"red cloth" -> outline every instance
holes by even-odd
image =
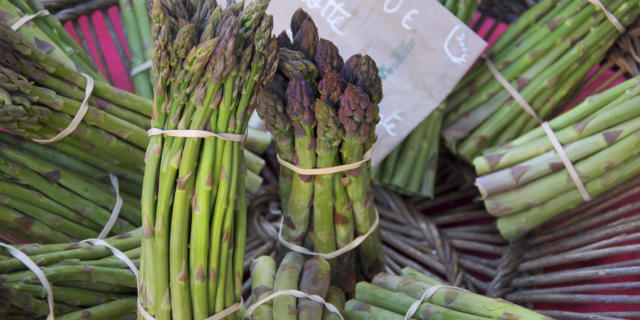
[[[90,16],[100,43],[99,50],[90,33],[90,25],[87,17],[80,18],[79,23],[93,57],[103,74],[105,67],[109,68],[113,83],[118,87],[133,92],[133,88],[125,69],[101,14],[97,12]],[[535,306],[540,309],[566,310],[580,312],[632,311],[640,311],[640,306],[606,306],[594,304],[588,305],[567,305],[539,304]],[[565,269],[572,269],[597,264],[604,264],[640,258],[640,253],[602,259],[592,260],[582,263],[563,266],[549,271],[555,271]],[[117,7],[112,7],[107,11],[119,39],[123,43],[124,37],[120,18]],[[567,108],[569,108],[586,97],[606,80],[615,73],[609,70],[596,82],[580,95],[578,99]],[[507,25],[501,23],[488,41],[490,44],[494,43],[506,29]],[[489,32],[495,22],[488,18],[479,29],[479,33],[482,37]],[[64,27],[78,40],[76,33],[71,23],[67,22]],[[605,292],[615,294],[640,294],[640,290],[628,290],[624,292]],[[617,278],[616,281],[640,281],[640,277]],[[101,50],[106,62],[106,66],[102,63],[97,51]],[[620,77],[607,86],[610,87],[625,80]],[[640,194],[629,200],[640,201]],[[472,27],[478,20],[478,16],[472,21]],[[125,50],[128,57],[127,47]],[[608,280],[601,282],[612,282]],[[598,69],[594,68],[593,73]]]

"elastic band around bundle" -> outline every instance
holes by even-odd
[[[324,253],[314,252],[307,249],[303,247],[289,242],[284,239],[282,235],[284,224],[284,215],[282,218],[280,225],[280,229],[278,235],[278,239],[280,243],[286,247],[291,250],[305,255],[312,256],[316,256],[321,257],[325,259],[332,259],[337,257],[356,248],[370,236],[374,232],[375,232],[379,224],[379,220],[380,220],[378,211],[375,208],[375,222],[367,232],[357,237],[351,242],[345,246],[335,251],[328,253]]]
[[[318,303],[322,303],[330,312],[336,314],[341,320],[345,320],[337,307],[330,303],[326,301],[321,297],[317,295],[311,295],[301,291],[297,290],[288,289],[286,290],[277,290],[273,292],[273,293],[251,305],[246,311],[242,317],[244,319],[248,319],[255,311],[258,307],[270,301],[279,296],[285,295],[292,296],[298,298],[305,298],[313,301]]]
[[[7,249],[11,255],[21,262],[31,270],[36,276],[44,288],[47,294],[47,301],[49,312],[46,319],[49,320],[55,320],[54,311],[54,303],[52,289],[50,284],[43,271],[39,268],[37,264],[21,251],[7,244],[0,242],[0,247],[3,247]]]
[[[165,130],[157,128],[152,128],[147,131],[148,136],[156,136],[160,135],[173,137],[192,138],[218,138],[222,140],[236,142],[244,142],[246,139],[247,133],[243,134],[220,133],[216,133],[204,130]]]
[[[360,168],[362,164],[366,163],[368,161],[372,159],[373,153],[374,148],[373,147],[367,150],[363,156],[363,159],[357,162],[338,166],[323,168],[315,168],[307,169],[298,167],[291,163],[281,159],[279,156],[277,158],[278,162],[282,165],[296,173],[302,175],[320,175],[338,173]]]
[[[604,13],[606,17],[614,26],[620,33],[625,33],[626,29],[623,24],[619,21],[615,15],[608,10],[600,0],[586,0],[598,8]]]
[[[104,239],[109,234],[116,222],[120,212],[123,205],[123,200],[119,192],[119,185],[117,177],[113,174],[109,172],[109,178],[113,188],[116,194],[116,201],[112,210],[110,217],[98,236],[98,239]]]
[[[94,86],[94,79],[85,73],[81,73],[86,79],[85,96],[80,107],[70,123],[66,128],[61,131],[55,136],[49,139],[32,139],[36,142],[42,144],[48,144],[56,142],[64,138],[69,135],[75,131],[82,121],[88,110],[89,106],[88,101],[91,96]]]
[[[34,14],[26,15],[17,20],[16,22],[11,25],[11,30],[16,31],[21,27],[30,21],[38,17],[46,16],[50,14],[49,10],[44,9],[39,11]]]
[[[410,319],[416,313],[423,302],[429,300],[439,289],[448,288],[469,292],[467,290],[451,286],[438,284],[430,287],[424,292],[420,299],[413,303],[410,307],[405,315],[404,320]]]
[[[589,201],[592,199],[573,164],[553,131],[547,122],[542,122],[542,121],[535,112],[533,108],[497,69],[490,59],[485,55],[483,58],[489,70],[496,79],[514,99],[523,110],[533,117],[542,128],[552,145],[554,149],[560,158],[574,184],[585,202]]]
[[[152,67],[152,61],[150,60],[147,61],[133,68],[130,72],[130,76],[133,77],[140,73],[149,69]]]

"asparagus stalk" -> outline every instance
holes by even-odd
[[[463,313],[485,317],[493,319],[501,319],[511,317],[520,317],[528,319],[547,319],[546,317],[537,313],[527,309],[502,300],[490,298],[464,290],[450,287],[443,287],[435,292],[427,301],[433,304],[446,307]],[[417,299],[421,298],[424,292],[433,286],[419,280],[382,273],[376,276],[371,283],[385,289],[404,293],[412,297]]]
[[[274,283],[276,275],[276,265],[274,260],[268,256],[261,256],[254,260],[251,265],[251,283],[252,294],[251,298],[254,303],[264,298],[272,293],[274,287]],[[264,320],[273,319],[273,310],[271,302],[267,302],[257,308],[253,315],[253,319],[260,320]]]
[[[355,86],[348,84],[340,101],[339,117],[346,133],[343,139],[341,147],[341,153],[343,160],[347,163],[353,163],[363,159],[365,143],[370,140],[370,135],[375,134],[374,132],[377,114],[374,106],[367,95]],[[369,164],[367,163],[360,168],[347,171],[347,176],[349,180],[346,190],[349,197],[353,203],[353,213],[357,234],[363,234],[369,231],[373,225],[376,214],[373,202],[373,195],[369,181]],[[382,247],[379,238],[379,231],[376,231],[359,246],[360,262],[364,270],[365,275],[372,276],[380,270],[384,264],[382,257]]]
[[[330,286],[326,297],[326,301],[331,304],[335,306],[339,310],[345,310],[345,303],[346,299],[345,294],[341,289],[335,286]],[[323,313],[322,320],[335,320],[340,319],[337,314],[330,312],[325,306]]]
[[[293,289],[297,291],[300,274],[303,268],[304,260],[303,256],[295,252],[289,252],[283,259],[278,268],[274,284],[274,290],[282,290]],[[273,304],[273,318],[278,320],[297,319],[298,311],[297,305],[295,297],[284,295],[282,295],[275,298]]]
[[[143,17],[147,14],[137,14],[132,0],[119,0],[119,7],[123,20],[127,37],[127,43],[129,48],[130,60],[130,64],[133,69],[141,65],[147,60],[145,57],[145,48],[142,41],[142,35],[151,29],[140,29],[137,19],[138,15]],[[135,92],[141,96],[148,98],[152,98],[152,91],[148,71],[144,71],[132,76],[133,83]],[[150,48],[150,44],[146,49]]]
[[[370,304],[355,300],[350,300],[346,302],[344,311],[345,315],[348,319],[361,320],[404,320],[404,315],[403,315],[380,308]]]
[[[314,113],[315,103],[313,90],[307,82],[300,78],[292,78],[287,89],[287,114],[291,118],[295,138],[294,139],[295,150],[294,165],[307,169],[312,168],[316,165],[315,146],[315,131],[316,121]],[[298,244],[302,243],[308,227],[313,196],[313,176],[303,175],[293,172],[291,192],[285,212],[285,222],[283,226],[283,235],[285,240]]]
[[[299,286],[300,290],[308,294],[320,296],[324,299],[327,296],[329,289],[331,277],[331,268],[329,263],[325,260],[318,257],[314,257],[306,262],[304,266]],[[303,320],[323,320],[323,304],[306,299],[300,299],[298,302],[298,319]]]

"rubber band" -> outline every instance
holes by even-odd
[[[317,295],[311,295],[301,291],[297,290],[288,289],[286,290],[277,290],[268,296],[258,301],[248,308],[242,317],[242,319],[246,319],[250,317],[255,311],[258,307],[270,301],[279,296],[286,295],[292,296],[298,298],[305,298],[313,301],[318,303],[322,303],[327,309],[329,311],[337,315],[342,320],[344,320],[344,318],[336,306],[326,301],[321,297]]]
[[[39,11],[34,14],[26,15],[17,20],[16,22],[11,25],[11,30],[16,31],[21,27],[30,21],[38,17],[46,16],[50,14],[49,10],[44,9]]]
[[[497,80],[522,108],[525,111],[533,117],[539,125],[541,125],[545,133],[568,172],[570,177],[584,200],[586,202],[592,199],[582,181],[575,167],[567,155],[563,147],[555,134],[547,122],[542,122],[532,107],[496,68],[489,58],[484,55],[483,58],[489,70]]]
[[[130,76],[133,77],[140,73],[149,69],[152,67],[152,61],[150,60],[147,61],[133,68],[130,72]]]
[[[373,147],[367,150],[363,156],[363,159],[357,162],[338,166],[323,168],[317,168],[307,169],[298,167],[293,164],[281,159],[278,155],[277,159],[280,164],[293,171],[301,175],[320,175],[337,173],[351,170],[359,168],[363,164],[370,160],[373,155]]]
[[[588,0],[588,3],[589,2],[598,8],[604,13],[606,17],[614,26],[620,33],[625,33],[626,29],[623,24],[619,21],[615,15],[608,10],[600,0]]]
[[[548,138],[551,142],[556,152],[560,158],[567,170],[571,178],[576,186],[584,201],[587,202],[592,199],[583,183],[580,178],[578,173],[573,164],[567,155],[563,147],[557,138],[555,134],[548,123],[549,122],[545,122],[541,125]]]
[[[424,292],[420,299],[413,303],[410,307],[405,315],[404,320],[410,319],[418,310],[422,303],[426,300],[430,299],[439,289],[446,288],[450,288],[464,291],[469,292],[469,291],[461,288],[445,285],[438,284],[430,287]]]
[[[95,246],[103,246],[107,248],[112,252],[115,257],[124,262],[127,266],[134,274],[136,278],[136,285],[138,289],[140,287],[139,278],[139,272],[137,268],[133,262],[120,250],[112,246],[103,240],[101,239],[85,239],[79,243],[89,243]],[[137,308],[140,313],[142,317],[148,320],[156,320],[141,306],[139,295],[136,300]]]
[[[116,201],[111,213],[110,217],[98,236],[98,239],[103,239],[109,234],[113,227],[116,222],[120,212],[123,205],[123,200],[119,192],[119,185],[117,177],[113,174],[109,172],[109,178],[113,188],[116,194]]]
[[[325,259],[332,259],[337,257],[356,248],[370,236],[377,228],[379,224],[380,219],[379,214],[376,207],[375,213],[376,215],[376,220],[369,230],[364,234],[357,237],[351,242],[345,246],[335,251],[328,253],[320,253],[311,251],[303,247],[289,242],[285,240],[282,235],[284,223],[284,215],[282,218],[280,225],[280,229],[278,233],[278,239],[280,243],[289,249],[296,252],[306,255],[313,256],[317,256],[321,257]]]
[[[85,91],[85,96],[80,107],[70,123],[66,128],[61,131],[55,136],[49,139],[32,139],[36,142],[42,144],[47,144],[56,142],[71,134],[79,125],[86,114],[88,110],[89,106],[88,101],[91,96],[94,86],[94,79],[85,73],[80,73],[85,77],[87,81]]]
[[[539,125],[542,121],[538,116],[532,107],[520,94],[511,84],[501,73],[495,66],[491,60],[485,55],[481,56],[484,59],[485,63],[489,70],[496,79],[521,107],[525,111],[535,119]]]
[[[226,141],[239,142],[243,142],[246,140],[247,134],[216,133],[204,130],[165,130],[157,128],[152,128],[147,131],[148,136],[154,136],[161,135],[173,137],[192,138],[218,138]]]
[[[244,302],[241,298],[241,301],[236,303],[213,315],[203,320],[218,320],[223,319],[228,316],[236,312],[241,309],[241,308],[244,303]]]
[[[39,268],[37,264],[21,251],[11,246],[4,243],[0,242],[0,246],[6,248],[12,256],[21,262],[31,270],[36,276],[44,288],[47,294],[47,302],[49,310],[49,313],[46,319],[49,320],[55,320],[54,311],[54,303],[52,289],[50,284],[43,271]]]

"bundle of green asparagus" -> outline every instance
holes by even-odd
[[[147,4],[145,0],[119,0],[119,7],[123,21],[129,53],[129,63],[131,70],[131,77],[134,89],[136,93],[144,97],[151,99],[153,95],[153,85],[150,67],[151,55],[151,26],[147,8]]]
[[[436,108],[429,116],[418,125],[404,141],[399,145],[379,164],[373,170],[375,182],[404,195],[428,197],[433,197],[440,143],[440,132],[444,111],[440,108]],[[478,2],[474,0],[440,0],[441,3],[461,20],[466,23],[470,23],[476,10]]]
[[[614,24],[616,20],[607,17],[603,9],[584,1],[563,0],[559,1],[543,0],[528,10],[500,37],[487,54],[497,70],[531,106],[539,118],[546,119],[556,112],[580,85],[587,73],[600,62],[621,31]],[[463,78],[447,101],[447,108],[443,124],[443,134],[448,146],[456,153],[469,162],[486,148],[504,143],[537,126],[537,120],[521,108],[490,70],[486,63],[481,62]],[[640,0],[602,0],[604,7],[615,16],[622,26],[627,26],[635,21],[640,14]]]
[[[83,243],[63,243],[44,245],[32,244],[13,246],[25,254],[40,267],[51,286],[54,305],[55,319],[69,320],[74,319],[136,319],[136,277],[124,262],[113,256],[112,251],[106,247]],[[34,273],[27,268],[22,262],[15,258],[4,248],[0,248],[0,318],[9,320],[44,319],[49,313],[46,291]],[[140,253],[141,229],[104,240],[108,244],[120,250],[137,266],[139,262]]]
[[[480,1],[476,0],[439,0],[439,2],[455,15],[459,19],[465,23],[469,24],[473,18],[477,8]]]
[[[373,171],[375,182],[401,194],[413,196],[433,197],[438,159],[438,150],[440,146],[440,131],[443,115],[443,109],[435,108],[431,114],[412,131],[408,137],[389,154]]]
[[[376,141],[375,128],[378,118],[378,104],[382,98],[382,87],[376,64],[369,56],[355,55],[344,62],[336,46],[326,39],[320,39],[314,22],[303,9],[298,9],[291,20],[291,29],[294,35],[292,42],[284,32],[277,38],[280,45],[280,58],[278,70],[273,80],[266,85],[259,98],[258,113],[275,139],[277,154],[281,160],[302,169],[327,168],[361,162]],[[357,262],[365,277],[372,277],[384,267],[383,253],[378,231],[373,229],[376,219],[371,182],[370,163],[366,161],[360,166],[345,172],[326,173],[314,176],[299,170],[295,172],[282,165],[280,169],[280,191],[284,216],[281,232],[284,241],[298,246],[302,245],[321,253],[329,253],[351,245],[356,236],[364,235],[372,230],[367,239],[358,246],[359,258]],[[348,252],[339,257],[340,263],[331,259],[334,275],[343,279],[339,282],[347,292],[355,283],[355,252]]]
[[[40,16],[35,17],[30,21],[16,29],[29,42],[42,51],[57,59],[70,69],[77,70],[88,74],[96,80],[105,81],[105,80],[91,59],[87,56],[85,52],[64,29],[59,21],[43,12]],[[45,10],[38,0],[9,0],[0,2],[0,23],[12,26],[18,23],[19,19],[27,15],[32,15]]]
[[[289,252],[284,258],[277,269],[275,261],[270,256],[262,256],[253,261],[251,267],[251,304],[255,304],[268,297],[275,291],[290,290],[295,290],[320,297],[339,310],[343,309],[345,301],[345,293],[339,288],[331,285],[331,267],[327,261],[318,257],[311,258],[305,262],[304,258],[300,253]],[[261,320],[278,320],[313,319],[334,320],[339,319],[338,315],[328,310],[322,303],[303,298],[298,299],[294,296],[287,294],[277,296],[271,300],[264,300],[264,304],[258,305],[250,316],[250,319]]]
[[[578,190],[567,169],[542,128],[536,128],[505,145],[489,150],[482,156],[475,159],[473,163],[479,176],[476,181],[489,213],[499,218],[497,224],[504,239],[512,239],[522,235],[560,213],[575,207],[585,201]],[[588,98],[572,109],[548,122],[563,148],[590,196],[594,197],[622,183],[640,173],[640,117],[640,77],[635,77],[602,93]]]
[[[371,283],[363,282],[357,284],[355,298],[346,302],[344,312],[347,320],[402,320],[415,302],[422,301],[417,309],[410,318],[425,320],[435,319],[468,320],[503,319],[552,320],[550,318],[506,301],[487,297],[454,287],[444,285],[439,281],[409,268],[404,268],[399,276],[382,273],[377,275]]]
[[[245,7],[243,2],[230,4],[225,8],[217,6],[215,1],[156,0],[151,11],[153,46],[152,56],[155,87],[152,127],[165,130],[180,130],[152,136],[148,147],[142,195],[143,240],[141,298],[147,311],[157,319],[203,319],[229,308],[233,309],[241,299],[245,235],[247,220],[244,176],[246,171],[242,142],[249,116],[255,107],[255,93],[272,77],[277,65],[278,49],[276,39],[272,35],[272,16],[264,14],[269,0],[253,1]],[[205,138],[184,137],[185,133],[199,135],[213,132],[224,136]]]

